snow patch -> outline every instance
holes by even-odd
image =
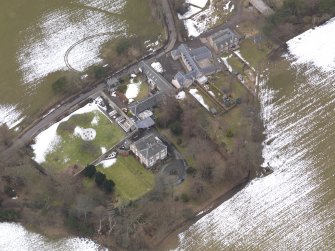
[[[182,100],[185,99],[186,95],[187,94],[183,91],[179,92],[176,96],[177,101],[178,100]]]
[[[135,82],[133,78],[131,79],[130,80],[130,84],[127,85],[127,89],[125,95],[128,99],[135,99],[138,95],[140,90],[140,86],[142,83],[141,81],[137,82]]]
[[[84,128],[77,126],[74,131],[74,135],[78,137],[81,137],[82,140],[87,141],[93,141],[95,139],[96,135],[96,130],[95,130],[92,128]]]
[[[107,152],[107,149],[104,147],[101,147],[101,151],[103,155],[104,154]]]
[[[91,125],[95,126],[93,125],[98,125],[100,119],[99,116],[95,115],[91,122]]]
[[[160,62],[153,62],[151,65],[151,66],[156,72],[160,73],[164,72],[164,70]]]
[[[209,106],[205,103],[204,99],[201,94],[199,94],[197,89],[190,89],[189,92],[193,97],[197,99],[200,104],[208,110],[209,110]]]
[[[189,37],[197,37],[202,33],[207,30],[217,22],[219,18],[219,16],[215,15],[215,10],[214,6],[211,0],[210,6],[205,10],[200,12],[189,19],[185,19],[183,20],[185,27],[187,29]],[[181,19],[180,16],[179,19]]]
[[[112,166],[116,163],[117,159],[115,158],[111,158],[113,159],[107,159],[100,162],[100,163],[98,164],[103,166],[103,168],[108,168]]]

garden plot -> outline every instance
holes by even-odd
[[[204,107],[207,111],[214,112],[214,111],[219,113],[223,111],[223,108],[216,104],[210,96],[212,95],[210,94],[206,89],[207,93],[206,95],[205,90],[200,89],[202,88],[196,87],[198,88],[191,88],[189,91],[190,94]],[[213,93],[215,96],[214,92]]]
[[[126,200],[135,200],[141,197],[152,189],[154,185],[154,174],[141,165],[135,157],[131,156],[126,157],[120,156],[115,159],[104,160],[98,165],[97,170],[105,174],[107,178],[113,180],[116,186],[116,190],[120,197]]]
[[[100,109],[98,104],[94,102],[84,106],[39,134],[35,139],[35,144],[32,145],[35,155],[34,160],[46,168],[52,168],[56,170],[61,170],[66,167],[77,165],[84,166],[90,163],[117,143],[124,137],[123,132],[119,126],[111,122]]]
[[[144,81],[142,76],[138,76],[134,74],[132,74],[129,80],[129,83],[126,90],[125,95],[128,100],[129,103],[131,103],[135,101],[140,101],[147,97],[149,93],[149,85],[146,83]]]

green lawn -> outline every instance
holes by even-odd
[[[231,94],[233,98],[237,98],[243,96],[245,93],[245,88],[238,80],[234,78],[230,75],[226,75],[223,73],[218,73],[213,77],[211,81],[211,85],[213,85],[218,89],[222,91],[222,90],[226,92],[226,94]]]
[[[235,71],[239,73],[243,74],[244,63],[242,63],[242,61],[235,56],[233,54],[232,56],[227,59],[227,60],[229,64],[233,69]]]
[[[154,184],[154,174],[141,165],[139,161],[132,156],[124,157],[120,156],[114,165],[108,168],[104,168],[100,166],[97,167],[97,170],[101,171],[102,173],[106,174],[107,178],[112,180],[116,185],[116,189],[121,198],[127,200],[135,200],[139,198],[148,192],[153,188]]]
[[[90,163],[102,154],[101,146],[107,149],[110,148],[120,141],[124,136],[122,129],[116,124],[111,122],[104,114],[99,111],[94,111],[89,113],[74,115],[67,121],[60,123],[57,129],[57,133],[59,136],[60,142],[46,157],[46,161],[42,165],[47,168],[51,168],[57,171],[59,171],[65,168],[76,164],[82,166],[84,166]],[[96,130],[96,136],[94,140],[90,141],[85,141],[80,137],[74,135],[74,130],[77,125],[83,128],[91,128]],[[97,124],[91,123],[94,118],[98,118],[99,122]]]
[[[138,96],[135,99],[135,100],[140,101],[144,100],[149,94],[150,89],[148,84],[146,82],[142,82],[142,85],[141,83],[139,92]]]

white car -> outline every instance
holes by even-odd
[[[106,159],[111,159],[116,157],[117,153],[118,152],[112,152],[112,153],[108,155]]]

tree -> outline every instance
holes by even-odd
[[[95,173],[95,183],[99,186],[103,185],[103,183],[104,183],[106,179],[106,175],[98,171],[98,172]]]
[[[182,110],[178,102],[174,97],[175,96],[171,95],[167,94],[168,95],[163,96],[162,100],[159,105],[159,111],[157,115],[157,123],[159,127],[165,128],[169,126],[170,124],[180,120],[182,114]]]
[[[179,121],[175,121],[174,123],[170,124],[169,129],[170,127],[170,129],[173,134],[178,136],[179,135],[182,133],[182,129],[181,125]]]
[[[108,193],[111,193],[113,191],[115,184],[112,180],[106,180],[103,182],[103,186],[104,190]]]
[[[14,189],[7,185],[4,186],[4,191],[8,196],[12,198],[16,197],[17,194],[16,193]]]
[[[96,167],[93,165],[87,165],[83,171],[83,173],[86,177],[91,178],[96,174]]]

